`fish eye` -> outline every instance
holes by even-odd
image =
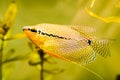
[[[33,32],[37,33],[37,30],[35,29],[30,29],[32,33]]]

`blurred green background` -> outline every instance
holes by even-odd
[[[27,25],[35,25],[41,23],[63,24],[69,24],[67,25],[74,24],[79,25],[92,26],[98,29],[100,34],[101,35],[106,37],[104,38],[112,39],[110,43],[111,57],[105,58],[100,57],[102,56],[97,55],[97,57],[96,61],[90,64],[86,65],[86,67],[92,70],[100,75],[106,80],[116,80],[117,75],[120,75],[120,23],[118,22],[113,22],[107,23],[97,18],[93,17],[86,12],[85,8],[90,6],[92,0],[16,0],[18,11],[15,19],[14,24],[11,28],[10,35],[13,36],[16,34],[23,33],[22,28]],[[3,64],[3,80],[40,80],[40,72],[38,67],[36,66],[31,66],[27,63],[31,57],[30,55],[35,52],[31,50],[28,44],[31,41],[26,37],[19,39],[9,40],[5,46],[3,53],[3,59],[12,58],[19,56],[24,57],[24,59],[12,61]],[[45,80],[100,80],[99,78],[90,72],[84,69],[81,66],[52,57],[50,59],[56,63],[45,63],[45,69],[52,71],[55,69],[59,70],[63,69],[63,72],[58,72],[54,74],[45,72],[44,75]],[[100,16],[105,17],[116,16],[116,18],[119,18],[120,14],[120,4],[119,0],[96,0],[94,5],[91,9],[94,13]],[[10,4],[12,0],[0,0],[0,19],[1,21],[3,17],[6,10]],[[33,61],[36,58],[32,57]],[[12,49],[12,52],[9,51]]]

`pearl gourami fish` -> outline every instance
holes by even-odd
[[[87,64],[95,60],[97,55],[95,54],[98,54],[102,56],[102,57],[106,57],[110,56],[109,45],[109,40],[101,38],[97,36],[94,35],[96,35],[95,31],[96,32],[94,28],[85,26],[79,26],[67,25],[49,24],[37,24],[39,25],[31,26],[25,26],[23,29],[23,30],[28,37],[35,45],[41,49],[46,53],[50,55],[64,60],[69,61],[74,63]]]

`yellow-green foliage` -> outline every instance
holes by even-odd
[[[120,53],[120,13],[120,1],[118,0],[16,0],[16,2],[12,1],[12,4],[10,0],[1,0],[0,3],[0,54],[2,54],[2,76],[3,80],[40,80],[40,72],[41,68],[39,64],[41,60],[39,58],[38,51],[33,44],[31,44],[29,39],[25,36],[22,30],[23,26],[39,24],[39,23],[66,24],[70,25],[70,24],[90,26],[95,27],[101,35],[105,38],[110,39],[110,43],[111,57],[105,58],[103,58],[98,55],[98,56],[95,62],[87,65],[85,66],[88,68],[102,76],[104,80],[116,80],[116,78],[120,73],[120,57],[119,59]],[[44,79],[47,80],[100,80],[99,78],[90,72],[77,65],[61,60],[57,59],[53,57],[49,57],[48,55],[45,55],[44,72]],[[3,48],[1,45],[4,43],[4,44]]]

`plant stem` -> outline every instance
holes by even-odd
[[[39,49],[41,50],[38,50],[39,55],[41,60],[41,64],[39,65],[41,65],[40,74],[40,80],[44,80],[44,73],[43,75],[44,71],[44,56],[45,52],[44,54],[43,50]]]
[[[0,55],[0,80],[2,80],[2,57],[3,53],[4,41],[4,35],[1,40],[2,40],[1,44]]]

